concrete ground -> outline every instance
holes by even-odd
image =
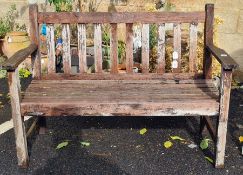
[[[243,89],[234,89],[232,92],[226,150],[225,165],[225,169],[215,169],[212,164],[205,159],[205,155],[213,158],[213,145],[211,141],[208,150],[203,151],[198,147],[189,149],[188,145],[192,143],[199,145],[200,139],[198,135],[199,125],[198,118],[188,117],[165,117],[161,118],[157,117],[76,117],[47,118],[47,124],[48,132],[44,135],[38,135],[36,131],[28,140],[30,156],[30,164],[28,169],[18,169],[17,162],[13,129],[0,134],[0,175],[14,175],[29,174],[33,175],[56,174],[90,174],[99,175],[103,174],[140,175],[167,175],[174,174],[182,175],[186,174],[199,175],[213,174],[224,175],[238,175],[243,174],[243,157],[241,153],[238,137],[243,134],[243,106]],[[8,89],[6,80],[0,80],[0,100],[3,106],[0,110],[0,125],[11,119],[11,112],[8,98],[7,97]],[[162,144],[174,135],[180,136],[185,139],[187,143],[182,143],[179,141],[173,141],[173,146],[167,150]],[[69,140],[69,145],[61,150],[55,150],[56,146],[65,140]],[[80,141],[86,141],[92,145],[86,147],[81,146]],[[143,135],[139,135],[139,130],[146,127],[148,131]],[[34,119],[33,118],[25,122],[28,129]],[[28,84],[29,80],[24,80],[22,83],[24,89]]]

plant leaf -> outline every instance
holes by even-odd
[[[171,136],[169,137],[173,140],[178,140],[183,141],[186,140],[178,136]]]
[[[148,129],[144,128],[140,130],[140,135],[144,135],[147,131],[147,130]]]
[[[56,149],[61,149],[67,146],[69,143],[68,141],[65,141],[57,145]]]
[[[209,161],[210,163],[214,163],[213,159],[212,159],[209,157],[205,156],[205,159]]]
[[[208,143],[210,139],[203,139],[200,144],[200,148],[203,150],[208,148]]]
[[[90,146],[90,143],[88,142],[80,142],[81,145],[86,147]]]
[[[239,139],[240,143],[242,143],[243,141],[243,136],[240,136]]]
[[[173,143],[170,141],[166,141],[165,143],[164,141],[164,146],[165,148],[169,148],[173,146]]]

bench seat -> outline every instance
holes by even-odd
[[[182,80],[178,81],[170,80],[33,80],[25,92],[22,93],[21,108],[22,115],[64,116],[69,116],[92,115],[97,116],[101,115],[106,116],[114,115],[143,116],[217,116],[219,113],[219,95],[218,90],[214,85],[211,80]]]

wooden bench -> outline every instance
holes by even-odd
[[[31,4],[30,9],[30,35],[32,43],[29,47],[18,52],[2,65],[8,72],[8,77],[12,110],[16,138],[18,165],[26,168],[29,159],[23,117],[27,115],[50,116],[84,116],[88,115],[103,116],[118,115],[147,116],[197,116],[201,117],[200,132],[206,125],[216,144],[216,154],[215,165],[218,169],[224,166],[224,160],[230,95],[232,75],[232,70],[238,66],[226,52],[213,45],[214,4],[207,4],[205,12],[188,12],[124,13],[110,13],[100,12],[90,13],[64,12],[60,13],[38,12],[37,4]],[[173,23],[174,38],[173,45],[178,65],[173,68],[171,72],[165,72],[165,23]],[[139,74],[133,72],[133,23],[142,23],[142,70]],[[111,72],[102,71],[102,47],[101,26],[101,25],[108,22],[111,26],[111,40],[110,44],[111,54]],[[158,24],[158,44],[157,73],[149,73],[149,25],[153,23]],[[21,97],[17,67],[31,54],[33,69],[33,80]],[[181,73],[181,27],[182,23],[189,23],[190,29],[189,72]],[[64,54],[63,53],[64,74],[56,73],[55,64],[54,24],[62,24],[62,34]],[[126,73],[118,73],[118,40],[117,27],[118,23],[126,23]],[[86,24],[94,24],[95,71],[95,73],[87,73],[86,54]],[[71,74],[70,43],[70,24],[77,24],[78,36],[79,74]],[[48,75],[41,74],[41,66],[39,42],[39,26],[43,23],[47,23]],[[197,36],[199,23],[204,23],[204,48],[203,73],[198,72],[196,68],[197,62]],[[222,66],[220,91],[215,87],[212,82],[212,54]],[[217,130],[213,129],[209,116],[218,117]]]

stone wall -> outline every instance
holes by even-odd
[[[243,59],[240,58],[243,56],[243,0],[182,0],[170,0],[171,3],[175,4],[175,11],[199,11],[204,10],[206,3],[215,3],[215,16],[220,17],[225,22],[219,26],[218,31],[219,35],[218,42],[219,46],[223,48],[233,56],[236,60],[236,61],[242,65],[241,69],[243,70]],[[103,0],[97,0],[97,2],[101,2],[98,7],[98,11],[146,11],[147,6],[150,4],[154,4],[157,0]],[[11,4],[16,4],[19,14],[18,22],[28,24],[28,0],[0,0],[0,10],[2,14],[6,12]],[[49,5],[44,4],[45,0],[37,0],[40,5],[40,11],[54,11]],[[88,0],[82,0],[85,1],[90,1]]]

